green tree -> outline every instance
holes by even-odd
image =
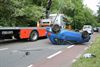
[[[19,26],[19,25],[23,26],[27,26],[30,22],[31,21],[37,21],[42,17],[40,16],[45,16],[46,6],[47,8],[47,1],[49,0],[0,0],[0,25],[3,26]],[[62,13],[71,18],[72,20],[73,27],[76,28],[80,29],[84,24],[96,24],[95,18],[91,11],[91,10],[86,7],[85,8],[82,2],[84,0],[52,0],[52,4],[51,6],[50,13]],[[98,12],[98,17],[99,19],[99,15],[100,15]]]
[[[0,17],[1,15],[0,20],[0,25],[3,26],[10,26],[23,25],[23,23],[27,25],[27,22],[30,20],[34,20],[35,21],[39,20],[40,17],[44,15],[44,9],[45,11],[44,6],[44,4],[46,3],[45,1],[47,0],[40,1],[38,0],[0,0]],[[45,2],[45,3],[42,3],[44,2]]]
[[[75,1],[77,0],[72,0],[72,4],[73,2],[75,7],[72,15],[73,21],[73,27],[77,29],[81,29],[82,28],[84,24],[95,25],[96,21],[95,17],[94,17],[93,13],[90,9],[83,5],[83,4],[82,0],[79,0]]]
[[[13,4],[14,10],[15,10],[13,16],[17,18],[15,19],[17,19],[19,23],[17,24],[25,22],[29,22],[28,21],[28,20],[32,20],[36,21],[40,19],[39,18],[43,15],[43,9],[45,9],[41,6],[37,6],[39,5],[34,4],[34,0],[20,0],[22,1],[16,0],[11,0]],[[26,24],[28,23],[24,23]]]
[[[97,18],[97,22],[100,23],[100,6],[97,12],[98,13]]]
[[[9,0],[0,0],[0,25],[3,26],[13,25],[14,23],[15,22],[11,23],[14,19],[13,19],[12,15],[14,11],[12,5],[11,6],[12,2]]]
[[[97,14],[96,18],[98,23],[97,22],[97,26],[100,26],[100,1],[97,6],[98,6]]]

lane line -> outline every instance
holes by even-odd
[[[86,48],[83,49],[86,50],[90,47],[86,47]]]
[[[75,58],[77,59],[82,55],[80,54]]]
[[[67,47],[67,48],[71,48],[76,45],[72,45]]]
[[[0,51],[9,49],[7,48],[4,48],[0,49]]]
[[[72,63],[76,62],[77,60],[81,55],[80,53],[76,58],[72,60]]]
[[[93,42],[90,42],[91,45]]]
[[[73,62],[72,63],[76,62],[78,60],[75,59],[71,61]]]
[[[32,64],[27,67],[32,67],[33,65]]]
[[[50,59],[63,52],[61,51],[59,51],[55,53],[54,54],[47,57],[47,59]]]

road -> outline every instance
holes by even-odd
[[[1,40],[0,45],[0,67],[70,67],[72,63],[76,61],[75,58],[79,57],[81,53],[82,54],[84,51],[84,49],[85,51],[91,42],[92,44],[93,39],[96,39],[94,38],[92,38],[92,39],[90,42],[83,45],[52,45],[48,39],[39,39],[39,40],[34,42],[22,41],[13,40],[7,41],[2,42]],[[93,37],[93,36],[95,35],[91,36]]]
[[[14,40],[3,42],[0,43],[0,67],[26,67],[31,64],[36,63],[42,60],[43,59],[47,58],[48,56],[54,53],[67,47],[69,45],[51,45],[51,44],[48,39],[43,39],[39,40],[35,42],[31,42],[19,41],[21,42]],[[26,56],[25,54],[26,52],[30,52],[30,54]]]

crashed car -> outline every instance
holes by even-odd
[[[47,36],[53,45],[54,44],[60,45],[69,44],[74,44],[72,43],[76,44],[79,43],[77,44],[81,43],[84,43],[89,41],[90,40],[90,36],[88,32],[87,31],[79,32],[72,31],[64,29],[60,29],[62,28],[58,25],[56,24],[51,27],[48,27],[46,28],[47,32]]]

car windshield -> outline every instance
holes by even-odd
[[[83,29],[90,28],[91,29],[93,27],[89,26],[84,26]]]

